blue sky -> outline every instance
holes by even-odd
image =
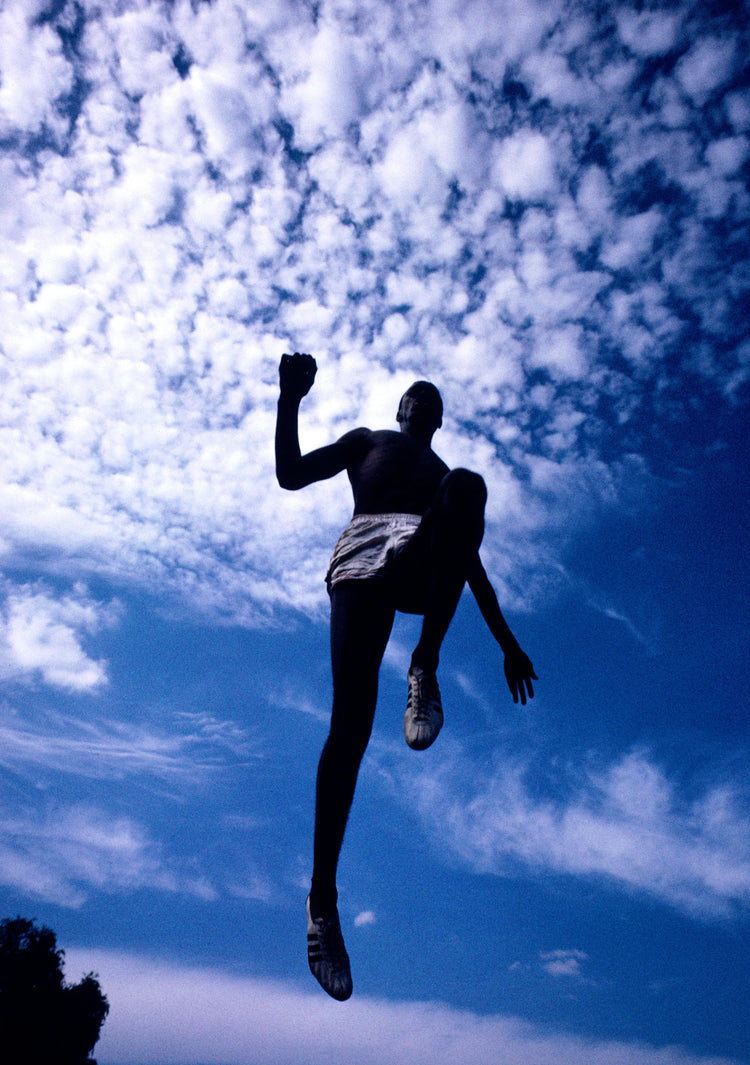
[[[508,0],[117,2],[7,0],[0,11],[0,790],[0,915],[33,917],[56,930],[71,981],[95,969],[112,1008],[96,1053],[101,1065],[467,1065],[714,1065],[750,1061],[750,795],[747,781],[748,593],[748,162],[750,151],[746,3],[599,4]],[[427,753],[407,750],[400,730],[415,619],[399,618],[384,664],[375,734],[363,768],[340,870],[341,913],[356,989],[346,1005],[329,1001],[306,970],[304,904],[310,873],[314,775],[330,702],[324,574],[331,549],[352,508],[345,477],[289,494],[275,485],[272,447],[279,356],[290,349],[314,352],[320,372],[300,418],[305,450],[358,425],[393,428],[398,397],[416,377],[436,382],[447,413],[434,447],[447,462],[480,470],[490,489],[483,559],[511,624],[539,673],[536,698],[525,709],[510,702],[498,653],[471,599],[463,599],[440,660],[446,727]]]

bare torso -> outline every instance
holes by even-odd
[[[366,429],[355,429],[340,440],[347,453],[347,471],[354,495],[354,514],[409,513],[423,515],[434,499],[439,485],[449,468],[428,445],[404,433],[387,430],[373,431]]]

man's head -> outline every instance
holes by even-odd
[[[417,438],[429,441],[434,433],[442,424],[443,405],[439,390],[432,384],[425,381],[417,381],[405,392],[400,401],[397,414],[397,418],[401,431]]]

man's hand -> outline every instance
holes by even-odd
[[[309,392],[312,387],[317,370],[316,362],[312,355],[304,353],[294,353],[293,355],[287,354],[282,355],[279,368],[280,390],[282,398],[299,401]]]
[[[528,697],[532,699],[534,695],[532,679],[537,680],[531,661],[517,644],[513,649],[509,649],[505,654],[504,665],[504,670],[506,678],[514,703],[518,702],[519,696],[522,705],[526,705],[528,690]]]

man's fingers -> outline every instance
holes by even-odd
[[[282,354],[279,367],[281,385],[289,390],[297,392],[302,396],[308,393],[314,382],[317,371],[317,365],[313,356],[307,353],[296,352],[292,355],[287,353]]]
[[[281,357],[281,361],[287,363],[294,360],[303,360],[307,363],[308,362],[314,366],[316,365],[314,357],[308,353],[295,352],[295,354],[283,353]]]
[[[532,670],[531,673],[523,675],[519,677],[506,677],[509,689],[514,703],[518,703],[520,698],[521,704],[525,706],[527,701],[527,693],[529,698],[534,698],[534,689],[530,678],[538,679]]]

